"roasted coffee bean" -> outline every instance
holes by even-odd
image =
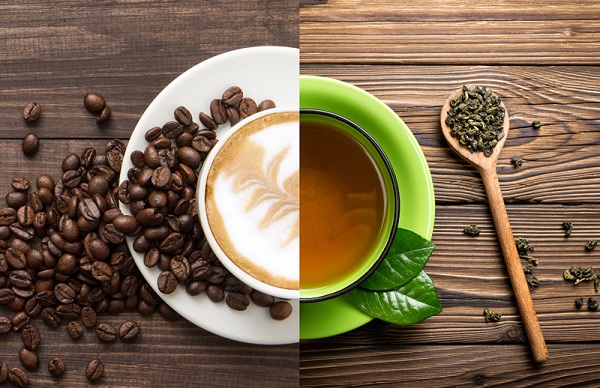
[[[227,114],[226,116],[225,106],[222,101],[221,99],[214,99],[211,101],[210,108],[211,116],[215,123],[221,125],[219,124],[224,124],[227,120]]]
[[[197,169],[200,165],[201,161],[201,157],[199,153],[193,148],[188,146],[184,146],[177,149],[177,157],[181,163],[188,165],[191,169]]]
[[[29,195],[29,199],[30,205],[34,212],[35,213],[42,212],[44,209],[44,205],[40,198],[39,199],[39,194],[36,192],[34,192]]]
[[[174,117],[176,121],[185,126],[189,126],[192,122],[192,115],[189,110],[185,107],[184,106],[180,106],[174,110]]]
[[[180,123],[176,121],[169,121],[162,126],[162,135],[166,138],[170,139],[174,139],[182,133],[183,133],[184,129],[183,125]]]
[[[138,228],[139,224],[138,220],[134,217],[130,215],[118,215],[112,222],[117,230],[130,236],[134,234]]]
[[[11,268],[21,270],[26,268],[26,255],[20,251],[12,248],[8,248],[5,253],[6,261]],[[32,278],[29,276],[30,280]]]
[[[81,309],[78,304],[72,303],[61,305],[56,307],[56,315],[62,319],[69,320],[73,320],[78,318],[80,314]]]
[[[108,121],[111,116],[112,112],[110,106],[106,105],[102,110],[96,120],[96,123],[99,125],[104,123]]]
[[[173,252],[182,247],[184,240],[184,236],[179,233],[173,232],[160,242],[159,248],[160,252],[169,253]]]
[[[88,328],[91,328],[97,325],[97,315],[95,310],[90,307],[86,306],[81,309],[81,311],[80,315],[84,326]]]
[[[72,303],[75,299],[76,293],[68,284],[60,283],[55,286],[54,293],[56,298],[59,303],[65,304]]]
[[[112,342],[116,340],[117,336],[117,331],[115,327],[110,324],[106,323],[101,323],[97,325],[96,329],[96,333],[100,341],[105,342]]]
[[[67,331],[69,335],[72,339],[78,339],[82,337],[84,332],[82,326],[76,321],[71,321],[67,326]]]
[[[157,126],[146,131],[145,136],[145,140],[150,143],[151,142],[157,138],[162,134],[162,128]]]
[[[242,100],[243,96],[243,92],[240,87],[236,86],[231,86],[233,87],[230,87],[223,93],[222,98],[223,103],[228,106],[234,106],[236,105]]]
[[[35,325],[30,323],[25,326],[21,332],[21,336],[23,344],[26,348],[33,351],[37,350],[40,344],[41,338],[40,333],[38,329]]]
[[[226,275],[222,283],[222,286],[226,292],[236,292],[240,290],[242,288],[243,284],[239,279],[232,275]]]
[[[68,171],[71,170],[76,170],[80,167],[81,163],[81,160],[78,154],[70,154],[64,158],[61,165],[63,173]]]
[[[271,318],[279,321],[287,319],[291,315],[292,311],[292,307],[290,303],[286,301],[279,301],[274,303],[274,304],[270,306],[269,311]]]
[[[56,314],[56,310],[52,307],[47,307],[42,310],[42,311],[40,315],[42,319],[46,325],[51,327],[55,327],[59,326],[61,321],[60,317]]]
[[[182,255],[178,255],[173,257],[170,261],[170,269],[172,273],[175,277],[179,283],[184,284],[188,279],[190,275],[190,265],[187,259]]]
[[[202,124],[210,130],[213,131],[217,129],[218,125],[212,117],[203,112],[202,111],[199,115],[199,119]]]
[[[83,100],[85,108],[91,113],[97,113],[101,111],[106,105],[106,101],[104,97],[100,93],[96,92],[92,92],[85,95]]]
[[[213,147],[211,140],[204,136],[200,135],[196,136],[192,142],[192,147],[199,152],[204,153],[208,153]]]
[[[123,160],[123,153],[115,149],[111,150],[106,153],[108,164],[111,169],[118,173],[121,171],[121,168]]]
[[[145,229],[144,230],[143,234],[145,238],[151,241],[160,240],[161,240],[165,239],[171,232],[171,230],[168,225],[162,224],[156,227],[149,227]]]
[[[57,304],[57,301],[53,290],[45,290],[37,293],[35,297],[37,302],[44,307],[49,307],[53,306]]]
[[[186,286],[186,292],[191,296],[196,296],[201,294],[206,291],[207,285],[208,284],[204,281],[190,281]]]
[[[152,169],[157,168],[160,164],[159,156],[158,154],[158,150],[152,145],[150,145],[145,148],[144,153],[144,160],[147,166]]]
[[[100,261],[95,261],[92,265],[91,272],[92,276],[97,280],[101,282],[107,281],[111,279],[113,275],[113,271],[112,267],[108,264],[104,262]]]
[[[6,226],[11,224],[15,222],[17,214],[17,212],[14,208],[10,207],[0,208],[0,225]]]
[[[211,268],[211,274],[208,276],[207,281],[211,284],[215,284],[220,285],[223,281],[226,275],[225,270],[221,267],[213,265]]]
[[[79,210],[82,216],[88,220],[93,221],[98,220],[101,216],[100,210],[94,200],[90,198],[86,198],[81,200],[79,204]]]
[[[31,275],[27,271],[23,270],[14,270],[10,273],[9,278],[10,282],[13,286],[13,292],[15,287],[21,289],[27,289],[33,284]],[[21,255],[23,254],[19,252]]]
[[[48,370],[51,375],[55,377],[61,377],[66,371],[66,365],[62,358],[58,357],[55,357],[48,362]]]
[[[68,170],[63,174],[62,179],[63,182],[65,186],[69,188],[73,188],[79,185],[82,181],[82,176],[80,171],[78,170]]]
[[[12,329],[12,324],[11,319],[5,316],[0,316],[0,334],[5,334],[11,331]],[[1,383],[1,379],[0,381]]]
[[[29,377],[27,373],[23,370],[17,367],[9,369],[8,376],[9,381],[16,387],[19,388],[26,388],[29,384]]]
[[[8,368],[8,364],[4,361],[0,361],[0,384],[4,382],[8,377],[9,370]]]
[[[31,227],[24,227],[22,226],[18,223],[14,223],[9,226],[10,231],[13,235],[18,238],[22,240],[28,241],[32,240],[35,236],[35,230]],[[30,246],[29,249],[31,248]]]
[[[228,294],[226,298],[226,304],[231,308],[238,311],[242,311],[246,310],[250,302],[247,296],[240,293],[233,292]]]
[[[30,122],[36,121],[40,116],[42,111],[41,105],[39,103],[35,102],[28,102],[25,106],[22,112],[22,116],[25,121]]]
[[[275,301],[274,297],[263,293],[257,290],[253,290],[250,295],[250,297],[253,303],[260,307],[270,307]]]
[[[8,206],[16,210],[22,206],[26,205],[27,201],[27,195],[25,192],[13,191],[12,192],[8,192],[5,197],[6,203]]]
[[[258,112],[265,111],[263,110],[271,109],[276,107],[276,105],[272,100],[268,99],[264,100],[259,104],[257,108]]]
[[[24,227],[27,227],[32,225],[33,224],[33,220],[35,216],[35,212],[31,206],[22,206],[18,209],[17,214],[17,219],[20,225]]]
[[[256,103],[253,99],[249,98],[244,98],[240,101],[238,109],[240,114],[240,116],[242,119],[246,118],[258,112],[258,108]]]
[[[145,238],[143,234],[134,239],[133,247],[134,251],[139,253],[143,253],[150,249],[151,244],[150,241]]]
[[[83,150],[80,158],[81,164],[83,167],[88,168],[92,166],[94,159],[96,155],[96,151],[94,147],[89,147]]]
[[[169,167],[165,166],[161,166],[156,168],[153,173],[151,178],[151,182],[153,187],[159,189],[166,189],[169,185],[171,181],[171,171]],[[130,195],[132,195],[131,192],[130,190]]]
[[[224,291],[220,286],[213,284],[209,284],[206,289],[206,293],[208,297],[212,302],[217,303],[222,302],[225,297],[225,295]]]
[[[14,330],[17,331],[21,330],[28,322],[29,317],[23,311],[25,303],[25,298],[18,295],[19,289],[14,288],[15,293],[15,297],[14,301],[7,306],[11,310],[18,313],[13,316],[12,321]]]
[[[54,196],[51,190],[47,188],[43,187],[38,190],[38,196],[41,202],[46,206],[50,206],[54,200]]]
[[[160,137],[152,141],[152,145],[158,150],[164,149],[169,148],[172,146],[172,141],[170,138],[164,137]],[[182,134],[184,133],[183,131]]]
[[[134,321],[128,321],[121,324],[118,331],[118,334],[121,340],[126,341],[130,341],[135,339],[139,335],[140,329],[138,323]]]
[[[39,364],[39,357],[37,352],[30,350],[26,348],[21,348],[18,353],[20,361],[25,368],[29,370],[34,370],[38,368]]]
[[[158,287],[161,292],[165,294],[169,294],[175,291],[177,284],[177,279],[174,274],[170,271],[163,271],[159,276],[157,282]]]
[[[164,215],[160,213],[154,208],[148,208],[140,211],[136,216],[136,218],[141,225],[147,227],[154,227],[160,225],[164,220]]]
[[[236,125],[240,120],[241,122],[241,117],[239,111],[236,107],[230,106],[229,105],[226,109],[226,113],[231,126],[232,126]]]
[[[25,135],[22,142],[22,149],[23,153],[27,156],[32,156],[36,154],[38,152],[39,148],[39,140],[38,136],[32,133],[30,133]]]
[[[24,311],[30,318],[35,317],[40,314],[43,307],[39,304],[35,298],[31,298],[25,303],[24,310]]]
[[[99,380],[103,375],[104,371],[104,367],[101,361],[100,361],[96,359],[89,362],[86,368],[86,376],[87,378],[90,382]]]
[[[157,265],[160,259],[160,251],[156,248],[154,247],[144,253],[144,264],[148,267],[153,267]],[[2,304],[2,300],[0,296],[0,304]],[[0,291],[0,295],[1,295],[1,289]]]
[[[30,186],[30,183],[28,179],[22,176],[17,176],[12,179],[11,184],[12,188],[17,191],[25,191],[29,190]]]
[[[176,143],[177,147],[190,146],[195,135],[190,132],[186,131],[179,135],[176,139]]]

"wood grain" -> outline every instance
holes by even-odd
[[[442,104],[451,93],[465,84],[482,85],[490,88],[501,97],[510,115],[510,131],[498,163],[498,174],[505,201],[509,203],[559,203],[568,204],[599,203],[596,193],[600,191],[600,95],[594,85],[600,85],[600,78],[594,67],[560,66],[539,67],[517,66],[507,67],[473,66],[368,66],[302,64],[301,73],[335,78],[353,84],[373,94],[393,109],[412,131],[424,151],[432,173],[437,203],[486,202],[486,197],[482,182],[475,170],[451,151],[441,134],[439,119]],[[524,161],[522,167],[517,168],[509,162],[514,155],[521,155]],[[543,126],[538,130],[533,129],[530,123],[539,119]]]
[[[303,356],[300,363],[301,369],[300,381],[302,387],[356,387],[365,386],[398,387],[412,387],[416,385],[426,387],[503,386],[529,386],[542,385],[546,387],[569,386],[597,386],[598,382],[596,371],[600,364],[596,356],[598,344],[581,344],[574,346],[567,344],[553,344],[548,347],[553,357],[541,366],[531,363],[528,348],[524,345],[489,345],[485,346],[471,345],[443,346],[438,345],[410,344],[399,346],[355,346],[342,344],[325,348],[321,347],[316,344],[303,344]]]
[[[404,64],[598,64],[600,59],[598,38],[600,34],[599,12],[592,2],[582,1],[556,7],[550,5],[538,6],[518,1],[511,1],[496,7],[481,5],[474,1],[442,3],[431,1],[410,1],[401,5],[392,0],[379,1],[367,7],[355,7],[352,1],[342,0],[319,2],[301,1],[300,26],[301,63]],[[575,7],[566,12],[568,6]]]
[[[0,204],[4,206],[4,194],[9,191],[11,178],[19,174],[33,180],[38,174],[47,173],[59,180],[62,159],[70,153],[80,154],[88,145],[103,150],[108,139],[118,138],[126,141],[144,110],[160,91],[182,72],[204,60],[227,51],[250,46],[275,45],[299,47],[298,1],[271,1],[233,2],[221,0],[188,2],[145,0],[119,0],[107,2],[62,0],[49,2],[24,1],[3,1],[0,5],[0,181]],[[260,346],[236,342],[214,335],[182,319],[169,323],[159,316],[143,317],[135,313],[126,313],[116,316],[102,316],[102,320],[116,325],[128,319],[136,320],[141,326],[142,336],[133,343],[100,344],[92,330],[87,330],[81,340],[73,341],[66,334],[66,323],[55,329],[48,329],[38,318],[34,319],[42,332],[39,370],[30,372],[31,386],[86,386],[85,365],[93,358],[100,358],[107,369],[98,386],[125,387],[169,386],[179,387],[196,386],[219,387],[225,386],[288,387],[298,385],[298,345]],[[83,108],[83,96],[90,91],[98,91],[106,97],[113,114],[107,125],[97,126],[94,117]],[[22,344],[18,333],[0,335],[0,360],[8,362],[11,367],[20,366],[17,353]],[[40,136],[40,150],[35,157],[25,157],[21,150],[21,140],[28,131]],[[27,101],[37,101],[43,108],[41,120],[28,125],[20,115]],[[62,356],[67,364],[67,374],[60,379],[52,378],[47,370],[47,361],[54,356]],[[14,315],[5,307],[0,305],[0,315]]]

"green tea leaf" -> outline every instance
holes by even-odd
[[[387,322],[402,325],[411,325],[422,321],[427,318],[440,313],[442,309],[434,284],[425,272],[422,271],[408,283],[394,290],[386,291],[373,291],[357,287],[349,292],[354,305],[360,310],[369,315]]]
[[[386,257],[375,272],[364,281],[360,286],[364,288],[376,291],[385,291],[395,289],[407,283],[416,276],[424,267],[435,248],[433,243],[414,232],[408,229],[398,228],[394,239]]]

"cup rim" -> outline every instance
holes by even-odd
[[[303,114],[309,114],[325,116],[338,120],[351,127],[367,139],[374,148],[385,165],[385,169],[392,183],[392,187],[394,204],[392,224],[388,239],[378,258],[366,272],[353,282],[339,290],[323,295],[312,297],[302,297],[301,294],[302,287],[300,287],[300,303],[307,303],[320,302],[338,297],[346,293],[355,288],[372,274],[379,266],[386,256],[390,249],[396,234],[398,226],[400,211],[400,197],[398,184],[394,170],[392,165],[384,150],[374,138],[364,129],[360,125],[345,117],[330,111],[314,108],[299,108],[300,117]]]
[[[271,285],[256,278],[247,273],[239,267],[227,255],[222,249],[212,233],[205,208],[207,179],[210,168],[220,150],[231,136],[248,123],[259,119],[270,114],[290,112],[298,112],[298,108],[288,107],[277,107],[259,112],[244,119],[227,130],[209,153],[203,162],[198,177],[197,191],[196,198],[198,215],[201,226],[205,236],[211,248],[221,263],[238,279],[252,288],[269,295],[282,299],[295,300],[299,299],[300,290],[283,288]]]

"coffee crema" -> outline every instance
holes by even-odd
[[[218,245],[232,262],[249,275],[263,282],[276,287],[294,290],[299,289],[299,152],[299,112],[274,112],[247,123],[228,138],[219,150],[207,174],[205,202],[206,214],[211,231]]]

